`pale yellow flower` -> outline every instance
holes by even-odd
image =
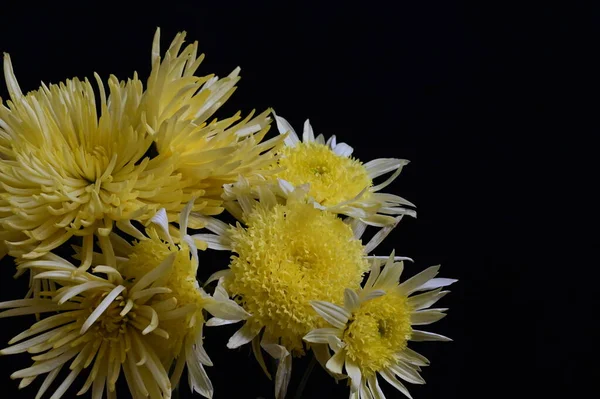
[[[4,63],[5,76],[11,99],[6,106],[0,106],[0,181],[4,189],[0,195],[0,222],[6,231],[21,233],[26,239],[6,243],[14,255],[29,259],[37,258],[64,243],[73,236],[83,236],[84,256],[83,269],[90,267],[94,234],[107,257],[112,254],[107,237],[114,225],[134,219],[143,220],[149,218],[167,199],[182,201],[181,178],[173,174],[175,158],[158,156],[151,159],[144,156],[153,142],[140,117],[139,108],[142,97],[142,84],[136,76],[126,82],[120,82],[112,75],[108,82],[109,96],[105,94],[104,85],[96,74],[100,94],[98,104],[91,82],[72,79],[58,85],[43,86],[38,90],[23,95],[15,78],[9,56],[5,54]]]
[[[188,197],[199,196],[193,210],[207,216],[221,213],[221,196],[223,192],[223,184],[232,183],[241,175],[248,179],[270,173],[268,169],[275,160],[273,152],[283,144],[283,137],[276,137],[261,143],[270,128],[270,109],[254,117],[254,111],[242,119],[239,112],[232,116],[221,120],[211,119],[214,113],[233,93],[240,78],[239,67],[223,78],[212,75],[199,77],[194,75],[204,58],[204,54],[197,56],[199,43],[195,42],[184,46],[185,32],[177,35],[161,60],[160,53],[160,33],[158,29],[153,41],[152,70],[142,102],[142,113],[147,128],[154,140],[158,154],[177,158],[175,173],[181,175],[185,184],[183,191]],[[181,207],[166,207],[169,221],[176,221]],[[189,224],[196,227],[193,217]]]
[[[187,365],[189,388],[209,398],[213,396],[213,388],[204,367],[213,365],[203,346],[204,310],[230,323],[245,319],[250,315],[231,300],[220,281],[213,296],[206,293],[197,282],[198,255],[195,241],[187,233],[187,220],[194,203],[190,201],[181,215],[177,237],[170,236],[165,210],[161,209],[152,219],[158,229],[149,226],[146,235],[131,226],[129,231],[141,240],[130,244],[114,232],[110,233],[111,247],[116,250],[114,267],[101,264],[104,257],[99,253],[92,253],[93,274],[82,271],[61,257],[48,253],[39,259],[23,261],[17,269],[31,269],[34,281],[47,283],[39,298],[0,302],[0,308],[13,308],[0,314],[0,318],[28,314],[35,314],[61,311],[58,315],[49,317],[33,325],[30,329],[11,340],[12,346],[0,352],[6,354],[25,352],[36,354],[33,367],[13,373],[12,378],[23,378],[21,385],[26,387],[37,375],[49,373],[40,395],[46,390],[63,365],[76,356],[70,367],[72,372],[58,388],[53,399],[60,397],[82,370],[93,366],[81,393],[93,386],[93,398],[100,398],[106,384],[108,398],[113,396],[116,382],[122,369],[133,397],[170,398],[172,388],[176,387]],[[77,257],[81,257],[82,247],[76,247]],[[33,336],[25,342],[15,343]]]
[[[157,280],[160,285],[170,290],[164,299],[173,298],[177,304],[180,317],[165,320],[161,325],[169,335],[168,341],[158,343],[156,350],[166,369],[172,371],[170,376],[172,387],[177,386],[184,370],[187,366],[188,382],[191,389],[210,399],[213,394],[213,386],[203,366],[213,366],[211,361],[203,346],[203,327],[205,323],[203,311],[207,311],[227,324],[243,320],[250,316],[243,308],[231,300],[221,281],[217,286],[213,296],[208,295],[199,285],[196,278],[198,267],[198,250],[196,244],[206,245],[187,234],[189,215],[194,203],[190,202],[182,212],[179,221],[179,228],[175,229],[168,224],[165,210],[161,209],[151,220],[159,230],[152,228],[147,229],[147,237],[140,232],[130,231],[141,240],[130,244],[112,232],[110,237],[113,241],[117,257],[123,260],[119,263],[119,269],[130,278],[136,279],[158,268],[161,260],[167,257],[172,257],[172,267]],[[172,237],[170,230],[179,236]]]
[[[311,307],[310,301],[322,299],[339,304],[343,303],[344,289],[348,286],[358,289],[364,273],[368,270],[368,257],[360,240],[355,237],[351,227],[335,214],[316,207],[314,202],[308,200],[306,187],[294,187],[281,180],[278,191],[267,185],[256,186],[258,201],[248,191],[250,184],[247,180],[241,180],[225,189],[229,196],[236,196],[237,200],[225,202],[226,209],[246,225],[229,226],[215,219],[205,218],[205,224],[214,234],[198,234],[193,237],[207,242],[210,249],[231,250],[233,254],[229,269],[216,274],[215,278],[223,278],[225,287],[251,315],[240,330],[229,339],[228,347],[235,348],[251,342],[255,356],[267,374],[261,348],[279,361],[275,383],[275,393],[277,398],[284,398],[291,371],[293,356],[304,356],[306,348],[301,338],[314,328],[323,327],[324,323]],[[221,320],[210,319],[206,325],[220,324]],[[317,355],[322,357],[325,347],[317,348]]]
[[[240,121],[239,113],[221,121],[208,119],[231,94],[238,79],[239,68],[223,79],[193,76],[203,57],[196,57],[197,42],[182,49],[185,33],[178,34],[161,61],[158,30],[152,48],[152,70],[145,90],[137,75],[125,82],[111,76],[108,81],[108,93],[97,74],[98,94],[88,80],[73,79],[23,94],[14,75],[9,55],[4,57],[4,71],[10,99],[0,110],[0,221],[3,230],[0,234],[0,256],[7,252],[28,259],[38,258],[75,236],[81,236],[83,243],[82,270],[90,267],[95,235],[109,266],[115,263],[108,236],[114,225],[126,231],[131,220],[147,222],[160,208],[164,208],[170,221],[175,221],[189,199],[198,198],[193,210],[199,214],[214,215],[222,211],[220,198],[223,184],[233,182],[239,174],[251,178],[273,162],[273,151],[283,140],[279,137],[260,143],[269,128],[268,110],[256,117],[252,114]]]
[[[352,222],[354,229],[364,229],[364,224],[379,227],[384,227],[397,224],[398,218],[404,215],[416,217],[415,205],[400,196],[381,192],[398,177],[403,168],[410,161],[393,158],[381,158],[365,163],[351,157],[354,149],[345,143],[338,143],[334,135],[326,141],[322,134],[315,136],[313,129],[307,119],[305,123],[301,140],[288,122],[280,116],[276,116],[277,126],[280,134],[286,135],[285,145],[279,152],[280,157],[274,169],[278,172],[272,177],[285,180],[294,185],[309,184],[309,194],[323,209],[353,218]],[[391,173],[385,181],[375,185],[373,179]]]
[[[20,388],[27,386],[37,377],[46,375],[35,398],[40,398],[48,389],[63,367],[68,363],[69,374],[53,393],[52,399],[61,398],[81,372],[88,369],[89,374],[78,394],[83,394],[92,388],[92,399],[101,399],[105,390],[108,398],[116,397],[115,385],[122,371],[125,375],[132,397],[171,398],[171,383],[150,338],[154,336],[166,343],[170,336],[160,325],[162,321],[182,317],[173,298],[159,299],[158,294],[168,295],[170,290],[157,284],[157,280],[172,267],[172,257],[165,259],[158,268],[146,274],[135,282],[127,281],[116,269],[106,266],[96,266],[94,272],[106,274],[105,278],[82,271],[66,260],[49,253],[39,259],[26,261],[18,267],[36,269],[35,278],[47,280],[62,287],[50,293],[45,293],[52,298],[38,298],[9,301],[0,303],[0,309],[9,309],[0,313],[0,318],[32,314],[56,313],[37,322],[9,342],[10,346],[0,351],[4,355],[28,352],[32,354],[33,366],[12,373],[11,378],[21,379]]]
[[[431,267],[400,284],[398,282],[403,269],[403,262],[394,262],[393,253],[380,271],[380,259],[374,259],[369,277],[364,287],[358,290],[352,288],[346,289],[343,306],[322,300],[311,302],[315,310],[330,326],[313,330],[304,337],[305,341],[317,345],[329,345],[334,354],[324,365],[334,376],[343,377],[343,368],[350,379],[351,391],[350,397],[358,399],[386,398],[377,381],[377,373],[398,390],[410,398],[408,390],[397,378],[416,384],[423,384],[424,381],[419,374],[420,368],[429,364],[427,359],[407,347],[408,341],[451,341],[446,336],[414,329],[413,326],[428,325],[444,317],[446,308],[428,309],[449,292],[441,289],[457,281],[452,279],[434,278],[438,274],[439,266]],[[426,292],[413,296],[412,294],[420,291]]]

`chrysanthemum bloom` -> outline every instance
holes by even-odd
[[[377,380],[377,373],[398,390],[410,397],[406,388],[396,377],[415,384],[421,384],[425,382],[419,374],[420,367],[430,364],[427,359],[407,347],[408,341],[451,341],[447,337],[437,334],[413,329],[413,326],[428,325],[444,317],[446,309],[427,309],[449,292],[441,289],[457,280],[442,278],[433,278],[438,274],[439,266],[431,267],[400,284],[398,282],[403,269],[403,262],[394,262],[392,254],[381,272],[379,259],[374,261],[368,280],[362,290],[346,289],[343,306],[325,301],[313,301],[312,306],[331,326],[313,330],[304,337],[305,341],[315,344],[328,344],[334,354],[326,364],[327,369],[335,375],[342,376],[344,367],[351,383],[351,398],[369,399],[374,398],[385,398]],[[421,294],[410,296],[417,291],[427,291]]]
[[[269,186],[259,186],[259,201],[246,193],[249,182],[241,180],[228,190],[239,195],[236,203],[226,203],[227,209],[245,224],[232,227],[216,220],[210,221],[206,227],[217,234],[200,234],[193,237],[207,241],[210,248],[230,250],[234,253],[228,270],[216,275],[224,279],[224,286],[251,315],[240,330],[229,340],[228,348],[236,348],[251,341],[255,356],[267,373],[260,347],[279,361],[275,384],[276,397],[284,397],[291,370],[291,356],[304,356],[306,348],[301,338],[312,329],[323,326],[323,322],[310,305],[311,300],[323,299],[338,304],[343,304],[344,287],[350,286],[356,289],[360,286],[363,274],[368,270],[368,261],[361,241],[354,237],[352,229],[335,214],[316,208],[307,198],[305,188],[301,187],[288,191],[287,200],[269,190]],[[210,319],[206,325],[221,324],[220,319]],[[287,190],[288,183],[282,185]]]
[[[29,238],[22,241],[9,243],[9,248],[35,244],[34,249],[22,255],[25,258],[36,258],[57,247],[74,235],[84,236],[84,248],[91,253],[93,233],[99,233],[101,246],[105,246],[107,233],[111,230],[114,222],[142,216],[152,197],[158,194],[178,191],[179,178],[171,176],[173,160],[162,157],[143,159],[152,141],[144,129],[138,114],[138,109],[142,94],[142,83],[135,77],[124,84],[113,77],[109,80],[110,96],[106,97],[103,84],[98,80],[100,94],[100,117],[97,114],[95,97],[91,82],[72,79],[58,85],[43,86],[39,90],[23,95],[13,73],[10,57],[5,54],[4,67],[6,81],[11,98],[6,107],[0,107],[0,180],[4,188],[0,201],[1,222],[4,229],[23,232]],[[88,256],[86,266],[91,263]]]
[[[125,275],[135,280],[157,269],[162,259],[169,257],[173,259],[171,268],[157,280],[160,286],[168,288],[170,292],[164,296],[164,300],[171,298],[178,307],[177,312],[180,317],[164,320],[161,326],[169,335],[169,341],[157,342],[157,353],[168,371],[174,366],[170,379],[173,387],[177,385],[187,364],[189,388],[209,398],[213,396],[213,387],[202,365],[212,366],[212,362],[203,348],[203,327],[205,322],[203,309],[229,324],[245,319],[250,316],[244,309],[230,299],[220,280],[212,298],[199,285],[196,278],[198,267],[198,258],[196,241],[187,234],[188,217],[193,205],[191,201],[181,214],[179,222],[179,229],[174,233],[181,233],[180,237],[171,237],[165,209],[158,212],[152,220],[160,230],[147,229],[148,239],[140,231],[136,235],[141,240],[130,244],[113,233],[110,237],[114,242],[117,257],[124,260],[119,266]]]
[[[158,29],[153,41],[152,70],[143,100],[143,116],[148,130],[154,138],[158,154],[176,157],[175,173],[182,176],[184,194],[188,197],[199,196],[193,211],[206,215],[219,214],[222,210],[221,206],[222,184],[233,183],[241,175],[248,179],[270,173],[268,169],[274,161],[274,151],[283,144],[283,137],[276,137],[260,143],[270,129],[270,109],[254,117],[254,111],[241,120],[240,112],[224,120],[210,119],[214,113],[232,94],[239,79],[239,66],[223,79],[213,75],[200,77],[194,76],[205,55],[197,56],[198,42],[183,47],[186,32],[178,34],[172,42],[164,57],[160,57],[160,32]],[[181,209],[166,206],[169,221],[175,221]],[[190,224],[196,228],[195,222],[192,217]]]
[[[136,235],[143,239],[131,245],[113,232],[109,237],[117,250],[115,267],[99,265],[93,268],[94,275],[83,272],[67,261],[50,253],[37,260],[26,261],[18,267],[34,269],[35,279],[43,279],[64,286],[45,294],[53,299],[27,299],[0,303],[0,308],[14,308],[0,313],[0,317],[59,311],[61,313],[38,322],[28,330],[11,340],[11,344],[36,335],[27,341],[11,346],[0,353],[7,354],[29,351],[34,354],[45,352],[32,358],[36,362],[32,367],[13,373],[12,378],[24,378],[21,386],[27,386],[37,374],[49,373],[39,396],[45,391],[65,363],[77,356],[70,366],[72,372],[58,389],[52,399],[60,397],[82,370],[94,363],[88,379],[80,392],[85,392],[93,383],[93,398],[101,398],[105,383],[110,398],[114,393],[114,388],[122,367],[133,397],[169,398],[171,394],[171,388],[177,385],[186,364],[188,368],[188,379],[191,389],[207,397],[212,397],[213,388],[202,365],[212,365],[203,347],[202,327],[204,323],[203,308],[229,322],[238,321],[249,315],[234,302],[219,283],[213,298],[199,287],[195,277],[198,264],[197,249],[193,239],[186,235],[186,220],[193,203],[189,203],[180,221],[182,236],[177,245],[168,233],[165,210],[161,210],[154,219],[168,238],[165,243],[153,228],[148,229],[150,239],[138,231]],[[94,263],[103,258],[101,254],[93,253]],[[170,376],[168,372],[176,359],[176,365]],[[98,277],[98,273],[105,274],[106,278]]]
[[[125,82],[110,76],[108,95],[97,74],[98,96],[88,80],[72,79],[58,85],[45,86],[24,95],[15,79],[9,55],[4,57],[4,71],[10,98],[6,106],[0,106],[0,225],[9,233],[0,235],[1,239],[8,239],[10,253],[28,259],[36,258],[59,246],[73,236],[83,236],[82,269],[90,267],[95,235],[108,263],[114,263],[108,235],[115,224],[125,230],[131,219],[146,222],[159,208],[165,208],[170,220],[176,220],[180,211],[191,198],[198,198],[193,211],[212,216],[221,212],[219,196],[223,182],[233,181],[239,174],[251,176],[254,170],[271,161],[272,154],[259,155],[277,145],[278,139],[258,144],[268,130],[269,119],[266,112],[252,119],[248,118],[234,125],[239,115],[220,121],[206,121],[230,94],[237,79],[237,70],[225,79],[193,76],[203,57],[196,58],[197,43],[187,47],[178,55],[185,35],[176,36],[162,63],[159,58],[158,33],[154,41],[152,57],[153,67],[146,92],[137,75]]]
[[[353,217],[355,223],[383,227],[397,223],[396,215],[405,215],[416,216],[416,211],[405,206],[414,207],[412,203],[396,195],[380,192],[397,178],[408,161],[401,159],[386,158],[376,159],[365,164],[351,157],[354,149],[345,143],[337,143],[335,135],[326,141],[322,133],[316,137],[308,120],[306,120],[301,141],[292,127],[284,118],[276,116],[277,126],[280,134],[287,134],[285,145],[280,151],[278,162],[274,168],[279,171],[273,177],[283,179],[294,185],[310,184],[309,193],[317,203],[329,211]],[[373,180],[388,173],[393,173],[383,182],[374,186]]]
[[[153,334],[166,343],[170,335],[159,326],[162,320],[182,317],[175,301],[158,299],[158,294],[168,294],[170,289],[158,285],[157,280],[172,268],[173,257],[165,259],[161,266],[132,283],[125,279],[116,269],[105,266],[96,266],[96,272],[107,274],[106,278],[84,272],[77,272],[78,268],[66,260],[48,253],[40,259],[25,262],[18,267],[38,269],[37,278],[47,279],[63,286],[52,293],[52,299],[24,299],[0,303],[0,309],[11,308],[0,313],[0,318],[22,315],[60,312],[39,321],[10,341],[10,346],[0,351],[4,355],[27,352],[32,354],[33,366],[12,373],[11,378],[21,379],[20,388],[27,386],[39,376],[47,374],[35,398],[40,398],[49,388],[67,362],[70,372],[55,390],[52,399],[59,399],[82,371],[89,370],[89,374],[78,394],[82,394],[92,388],[92,399],[102,399],[105,387],[109,398],[116,397],[115,385],[122,369],[133,397],[171,398],[171,385],[166,371],[158,357],[150,338]]]

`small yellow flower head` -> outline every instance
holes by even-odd
[[[395,291],[388,294],[366,302],[357,310],[353,314],[350,322],[342,337],[342,341],[346,343],[347,356],[358,365],[365,377],[371,376],[375,373],[387,367],[395,361],[395,354],[404,350],[411,336],[412,330],[410,319],[411,310],[407,302],[407,298]]]
[[[327,142],[322,134],[315,136],[308,119],[305,123],[301,141],[291,125],[282,117],[275,115],[278,129],[281,135],[285,135],[284,146],[278,153],[279,159],[272,169],[275,173],[270,176],[270,180],[283,179],[296,186],[309,184],[309,195],[320,205],[329,211],[351,217],[354,225],[365,224],[380,227],[394,226],[399,220],[398,216],[408,215],[415,217],[414,204],[398,196],[380,192],[397,178],[408,160],[383,158],[364,163],[352,157],[353,148],[344,143],[338,143],[334,135]],[[392,173],[384,182],[375,185],[373,180],[388,173]]]
[[[228,296],[220,281],[213,296],[208,295],[199,285],[196,277],[198,266],[197,244],[205,244],[187,235],[187,229],[190,213],[194,206],[191,200],[180,214],[179,229],[174,231],[180,235],[174,238],[171,234],[166,211],[162,208],[151,220],[155,225],[146,229],[146,235],[134,230],[129,231],[140,240],[131,245],[111,233],[111,239],[115,241],[116,255],[125,259],[120,265],[123,274],[136,281],[145,275],[154,273],[165,259],[170,259],[170,267],[157,280],[157,284],[168,289],[168,293],[158,293],[157,298],[162,299],[169,306],[176,306],[176,317],[169,317],[161,320],[161,326],[169,336],[169,340],[157,343],[156,352],[168,371],[174,363],[171,379],[172,385],[176,385],[187,365],[189,385],[195,391],[206,397],[212,397],[213,387],[203,366],[212,366],[212,362],[205,351],[203,345],[204,310],[229,323],[246,319],[249,315]]]
[[[331,150],[330,146],[314,141],[315,142],[300,142],[293,146],[286,146],[280,150],[281,157],[275,167],[283,169],[274,176],[285,180],[295,185],[307,183],[311,185],[309,193],[320,204],[324,206],[333,206],[345,201],[352,200],[365,189],[372,186],[372,181],[362,163],[354,158],[340,156]]]
[[[360,241],[354,238],[351,229],[333,214],[315,208],[310,204],[297,202],[269,207],[260,204],[255,207],[252,213],[246,216],[246,227],[234,227],[230,234],[234,254],[230,266],[230,271],[225,280],[225,286],[232,295],[236,295],[244,308],[252,315],[251,322],[256,325],[265,327],[269,334],[280,338],[282,345],[298,354],[303,354],[302,336],[320,324],[319,318],[310,305],[310,300],[321,299],[340,304],[343,299],[343,290],[345,286],[358,287],[368,266]]]
[[[401,392],[410,397],[407,389],[396,377],[415,384],[421,384],[425,382],[419,374],[420,367],[429,365],[428,360],[407,347],[408,341],[451,341],[446,337],[438,334],[417,330],[413,326],[430,324],[444,317],[446,309],[427,309],[449,292],[440,290],[457,280],[442,278],[433,278],[438,274],[439,266],[431,267],[400,284],[398,282],[403,269],[403,262],[394,262],[395,258],[393,252],[384,268],[380,271],[380,260],[375,258],[365,287],[358,290],[350,289],[345,290],[343,306],[323,301],[312,301],[315,310],[330,326],[314,329],[305,336],[304,340],[314,345],[327,344],[334,351],[334,356],[329,356],[321,363],[335,376],[341,375],[345,369],[351,385],[351,397],[359,399],[385,397],[377,381],[377,375],[381,376]],[[414,292],[427,291],[421,294],[411,296]]]
[[[150,239],[136,242],[132,246],[126,262],[122,264],[123,274],[129,278],[137,279],[158,267],[162,260],[172,254],[173,258],[172,268],[160,278],[160,285],[170,290],[168,297],[175,298],[177,305],[188,310],[186,317],[172,321],[166,322],[164,327],[169,334],[170,340],[164,344],[167,353],[180,353],[185,336],[197,325],[195,323],[204,323],[202,312],[206,301],[201,293],[196,277],[197,263],[193,261],[190,249],[186,243],[172,244],[161,240],[154,229],[148,229]],[[190,327],[190,321],[192,317],[196,318],[194,325]]]

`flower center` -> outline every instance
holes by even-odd
[[[225,286],[252,316],[252,322],[265,327],[268,332],[281,339],[282,344],[297,355],[303,354],[302,337],[312,329],[321,326],[321,320],[310,305],[310,300],[325,300],[340,305],[343,301],[344,287],[358,287],[368,266],[361,242],[353,237],[351,228],[334,215],[319,210],[308,204],[295,203],[286,205],[278,205],[270,209],[260,205],[247,218],[247,228],[232,228],[233,250],[237,255],[233,256],[230,266],[231,272],[225,280]]]
[[[281,151],[282,156],[278,162],[278,166],[285,168],[275,176],[288,181],[294,185],[310,184],[310,195],[323,206],[330,206],[352,199],[365,188],[371,186],[372,182],[361,162],[352,158],[336,155],[328,146],[312,142],[310,143],[297,143],[295,147],[284,147]]]
[[[115,299],[102,314],[94,324],[90,327],[89,331],[92,331],[98,339],[110,341],[117,341],[122,339],[122,335],[127,333],[128,322],[136,317],[135,311],[135,307],[125,316],[120,315],[126,303],[121,296]],[[80,319],[82,324],[89,316],[101,303],[107,293],[98,293],[85,299],[82,308],[89,309],[89,313]]]
[[[405,297],[396,292],[392,291],[380,297],[365,302],[354,312],[348,326],[344,332],[343,340],[346,344],[347,355],[355,362],[367,377],[386,368],[393,362],[395,354],[405,349],[412,332],[410,321],[410,310]]]
[[[167,345],[180,348],[183,339],[190,330],[190,320],[195,315],[197,324],[203,322],[202,309],[204,305],[204,300],[201,295],[196,277],[197,267],[192,260],[189,248],[186,244],[172,245],[159,239],[155,230],[149,229],[150,239],[135,243],[127,261],[123,266],[123,274],[130,278],[137,279],[159,266],[164,261],[166,257],[172,253],[176,254],[171,269],[162,277],[156,281],[159,286],[169,288],[172,293],[156,295],[160,299],[176,298],[178,308],[187,306],[191,309],[186,317],[161,322],[161,327],[169,333],[170,339]]]

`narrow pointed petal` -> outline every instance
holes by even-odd
[[[334,328],[322,328],[316,329],[311,331],[303,337],[303,341],[304,340],[308,342],[313,343],[328,344],[330,336],[335,336],[341,338],[342,334],[341,330]]]
[[[412,341],[418,342],[423,341],[439,341],[448,342],[452,341],[452,339],[442,335],[418,330],[413,330],[412,335],[410,339]]]
[[[351,315],[347,310],[341,307],[331,303],[323,301],[311,301],[311,304],[315,311],[334,327],[339,329],[343,329],[348,321],[348,320]]]

